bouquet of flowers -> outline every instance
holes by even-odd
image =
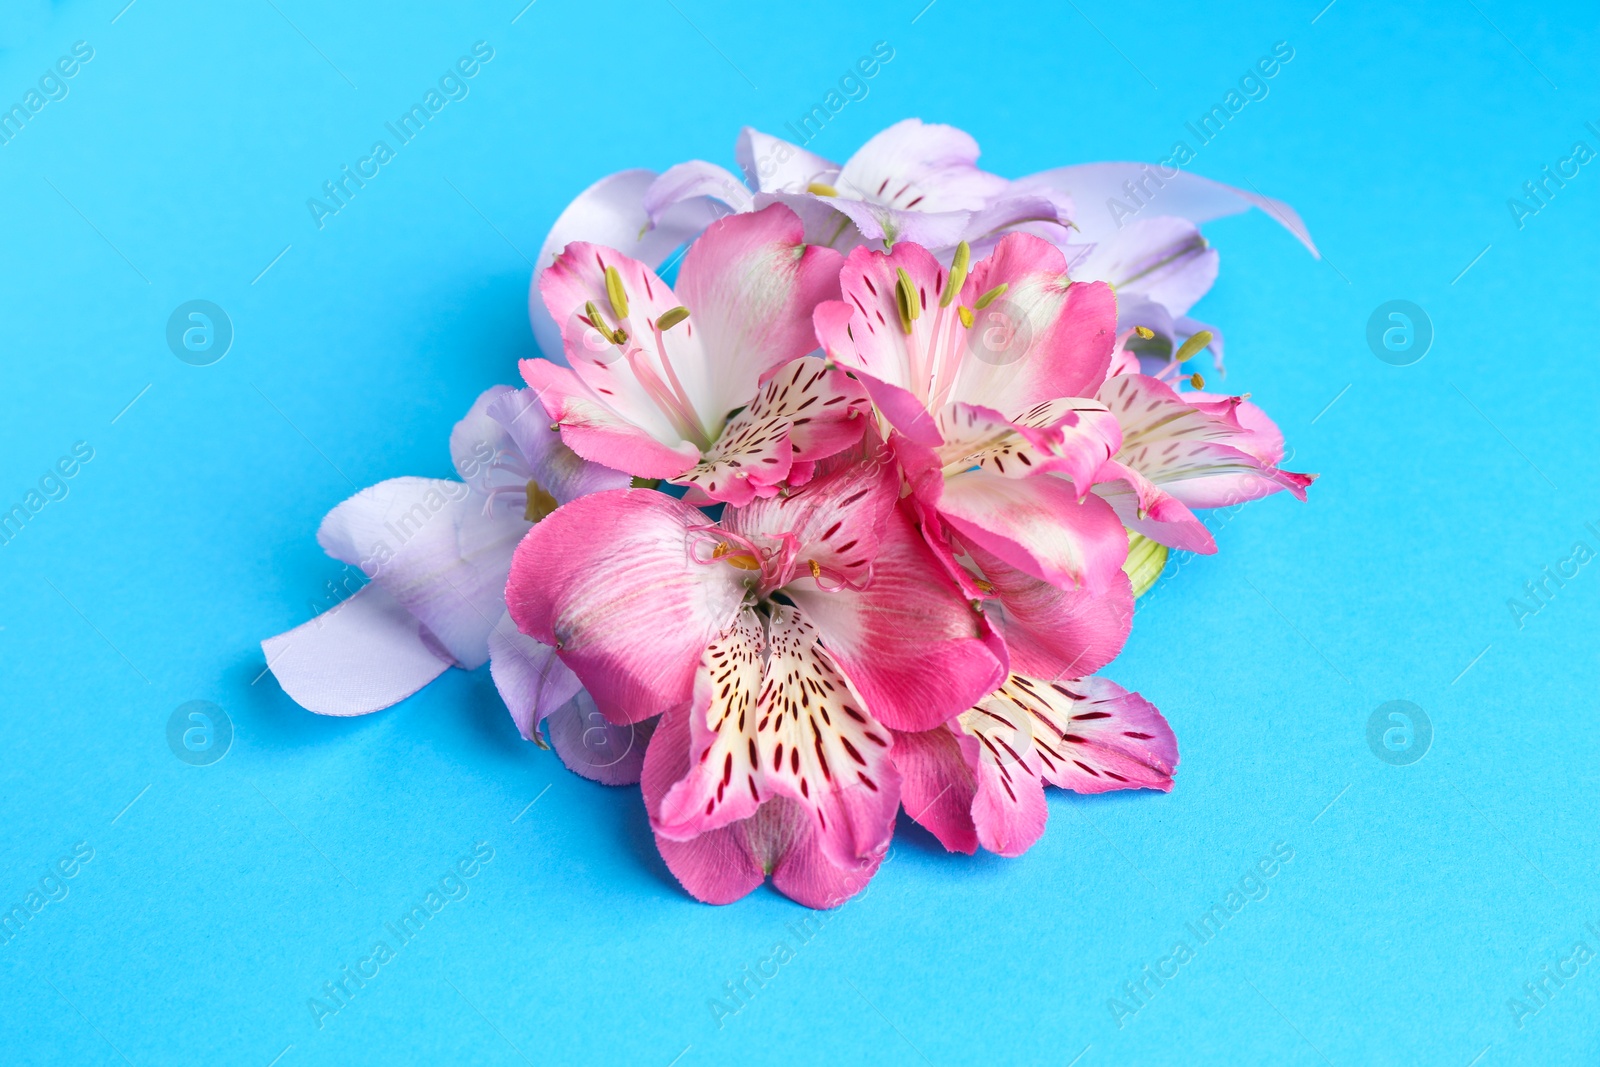
[[[963,131],[911,119],[881,131],[843,165],[746,128],[735,153],[746,180],[705,161],[611,175],[586,191],[560,216],[540,256],[529,301],[535,330],[549,357],[521,362],[525,389],[498,385],[481,395],[450,436],[457,480],[404,477],[378,483],[333,508],[318,531],[321,546],[370,580],[332,610],[262,645],[287,694],[319,714],[360,715],[396,703],[452,666],[473,670],[486,662],[522,737],[553,748],[573,771],[610,785],[639,785],[662,858],[696,899],[727,904],[771,877],[777,890],[810,907],[832,907],[861,890],[883,860],[900,808],[953,852],[1020,855],[1044,832],[1046,784],[1080,792],[1171,788],[1179,756],[1173,732],[1155,706],[1101,674],[1128,638],[1135,599],[1159,576],[1169,548],[1214,553],[1216,543],[1195,512],[1288,490],[1303,499],[1313,476],[1281,471],[1282,434],[1248,398],[1209,392],[1189,362],[1206,351],[1221,374],[1222,334],[1187,314],[1216,278],[1218,260],[1196,223],[1258,205],[1316,250],[1290,208],[1168,167],[1093,163],[1011,180],[979,169],[977,144]]]

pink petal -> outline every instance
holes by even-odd
[[[629,477],[626,473],[583,459],[564,443],[535,390],[498,387],[484,396],[493,395],[483,412],[501,427],[510,445],[526,464],[532,477],[561,504],[592,492],[629,486]],[[458,474],[463,462],[458,458]]]
[[[832,307],[816,323],[819,335],[831,357],[878,382],[915,396],[924,409],[939,410],[949,401],[985,406],[1011,418],[1040,403],[1090,392],[1105,376],[1115,339],[1115,296],[1103,283],[1069,284],[1063,254],[1049,243],[1026,234],[1013,234],[1000,241],[991,257],[974,265],[957,300],[941,308],[948,272],[923,247],[902,243],[886,254],[860,247],[851,253],[841,274],[841,285],[852,316]],[[898,405],[883,409],[895,427],[915,440],[928,440],[916,409]],[[909,280],[917,313],[907,334],[898,311],[897,281],[902,271]],[[956,303],[972,310],[973,326],[963,325]],[[986,294],[985,308],[975,307]],[[999,298],[992,291],[1006,285]]]
[[[1019,570],[1063,588],[1082,586],[1095,595],[1104,592],[1115,583],[1128,549],[1126,535],[1112,508],[1093,494],[1081,499],[1069,481],[1048,475],[1017,480],[977,469],[945,479],[938,505],[941,516],[967,543],[978,545]]]
[[[1035,743],[1046,781],[1083,794],[1135,788],[1170,790],[1178,760],[1177,742],[1170,727],[1153,704],[1098,675],[1074,681],[1049,682],[1013,676],[1009,694],[1014,704],[1032,716]]]
[[[1212,554],[1218,551],[1213,535],[1188,506],[1135,469],[1119,462],[1110,461],[1101,469],[1099,481],[1093,491],[1112,506],[1125,527],[1169,547],[1201,554]]]
[[[653,268],[657,265],[721,214],[706,200],[691,200],[666,211],[653,227],[644,207],[644,197],[657,176],[653,171],[639,169],[615,172],[584,190],[558,217],[542,245],[535,263],[548,265],[566,245],[578,240],[613,248]],[[529,312],[538,345],[549,358],[560,360],[563,354],[562,325],[551,316],[540,294],[541,269],[536,267],[529,295]]]
[[[1116,462],[1132,469],[1189,508],[1229,506],[1266,496],[1286,488],[1302,499],[1313,477],[1282,471],[1239,447],[1249,446],[1268,453],[1282,438],[1260,410],[1245,412],[1255,428],[1247,427],[1239,420],[1242,402],[1233,397],[1215,401],[1208,395],[1193,404],[1162,382],[1143,375],[1128,374],[1107,381],[1097,397],[1118,416],[1125,440]]]
[[[814,560],[825,573],[827,587],[869,585],[874,561],[879,555],[885,528],[896,510],[899,494],[899,477],[894,465],[880,455],[873,460],[848,463],[811,482],[801,492],[761,499],[724,514],[723,525],[730,531],[753,539],[793,541],[797,579],[814,585],[807,564]]]
[[[854,339],[855,335],[870,336],[863,313],[857,305],[839,300],[819,304],[814,315],[814,326],[819,340],[829,358],[858,372],[857,376],[874,403],[891,425],[910,440],[926,446],[939,445],[941,438],[937,426],[923,401],[903,384],[908,375],[902,362],[882,362],[872,371],[866,371],[867,357],[860,356]],[[882,349],[869,345],[869,353],[880,353]],[[899,382],[884,379],[883,374]]]
[[[690,768],[664,796],[652,815],[652,826],[659,836],[682,841],[751,817],[771,797],[787,797],[809,813],[821,849],[835,867],[848,868],[875,861],[886,849],[899,803],[899,776],[889,758],[889,732],[872,720],[824,650],[817,644],[815,628],[793,607],[775,604],[767,620],[748,610],[728,632],[713,641],[702,660],[690,709]]]
[[[686,253],[675,288],[692,316],[686,325],[672,330],[668,341],[683,329],[698,330],[707,363],[698,372],[704,376],[708,399],[701,409],[719,426],[728,412],[749,402],[759,381],[775,369],[818,348],[812,324],[812,312],[819,302],[839,298],[838,275],[843,258],[833,250],[805,244],[802,220],[786,208],[776,204],[751,214],[731,216],[711,225]]]
[[[550,713],[546,725],[552,746],[568,769],[588,779],[607,785],[629,785],[639,782],[646,751],[656,720],[620,725],[611,724],[598,710],[586,692],[579,690],[574,697]]]
[[[762,804],[753,817],[682,842],[656,835],[656,844],[668,867],[692,896],[707,903],[726,904],[741,898],[760,885],[767,871],[771,871],[776,889],[798,902],[813,908],[830,908],[843,903],[866,886],[882,859],[845,869],[834,866],[821,851],[812,820],[801,806],[781,796]],[[648,746],[640,787],[653,821],[667,792],[689,772],[690,747],[687,711],[680,709],[663,716]]]
[[[1009,420],[993,409],[964,403],[949,404],[937,417],[943,442],[938,451],[948,465],[959,458],[962,471],[974,467],[1009,478],[1031,477],[1050,472],[1064,474],[1082,493],[1087,491],[1101,467],[1121,446],[1121,433],[1117,419],[1099,402],[1073,396],[1041,403]]]
[[[1004,651],[980,614],[974,611],[904,513],[898,507],[888,514],[873,564],[872,581],[862,590],[824,591],[808,578],[798,580],[783,590],[816,625],[830,654],[865,700],[875,719],[896,730],[927,730],[947,720],[996,687],[1005,673]]]
[[[972,815],[972,803],[977,791],[977,781],[949,726],[940,726],[924,732],[895,732],[892,758],[901,774],[901,797],[907,815],[934,835],[947,850],[972,855],[978,847],[978,837]]]
[[[285,693],[307,710],[323,715],[348,716],[368,714],[397,703],[426,685],[452,664],[447,654],[427,638],[416,618],[377,584],[368,584],[339,604],[296,628],[261,642],[266,661]]]
[[[820,460],[846,449],[861,439],[871,407],[859,385],[842,371],[815,357],[805,357],[780,368],[746,407],[733,417],[699,463],[674,481],[695,486],[708,498],[742,507],[758,496],[774,496],[778,487],[789,481],[793,460]]]
[[[680,440],[670,446],[632,418],[605,404],[572,370],[544,359],[523,360],[519,367],[553,422],[545,425],[558,425],[562,442],[577,455],[596,464],[602,464],[630,475],[647,478],[672,478],[684,472],[700,458],[697,446]],[[677,436],[663,429],[664,436]]]
[[[554,649],[518,632],[508,613],[503,612],[500,620],[488,638],[491,674],[498,691],[521,735],[526,740],[534,740],[540,722],[554,711],[574,698],[582,689],[577,677],[561,662]]]
[[[522,633],[557,648],[563,661],[575,672],[607,718],[618,724],[640,721],[686,702],[692,694],[696,669],[704,649],[733,619],[745,592],[732,567],[698,564],[689,553],[690,529],[710,525],[704,513],[654,490],[615,490],[586,496],[566,505],[535,525],[517,548],[506,590],[507,607]]]
[[[1132,627],[1134,597],[1126,573],[1112,583],[1106,592],[1097,596],[1083,589],[1065,590],[1020,571],[975,544],[965,547],[991,589],[983,604],[1004,639],[1012,672],[1037,677],[1082,677],[1102,668],[1119,654]]]
[[[1022,854],[1042,836],[1048,815],[1040,772],[1040,758],[1033,745],[1033,732],[1028,717],[999,694],[985,699],[960,717],[956,741],[977,782],[971,815],[979,842],[986,850],[1011,858]]]
[[[503,592],[513,549],[529,525],[519,514],[489,516],[465,483],[443,480],[406,477],[387,480],[359,492],[330,511],[319,528],[318,541],[331,556],[360,568],[410,611],[460,664],[472,670],[489,657],[487,638],[503,611]]]
[[[1044,401],[1070,396],[1090,396],[1106,375],[1117,331],[1116,294],[1102,282],[1069,282],[1065,257],[1057,247],[1030,234],[1016,233],[1003,238],[990,256],[975,263],[961,292],[961,302],[974,309],[975,323],[964,339],[973,357],[964,360],[948,398],[993,408],[1011,416]],[[977,298],[1003,284],[1008,288],[985,309],[975,309]]]
[[[1149,204],[1149,214],[1177,216],[1198,224],[1258,207],[1276,220],[1320,258],[1303,221],[1288,204],[1181,171],[1167,177],[1168,168],[1136,163],[1105,162],[1076,165],[1038,173],[1012,183],[1012,192],[1024,193],[1047,189],[1071,195],[1076,206],[1074,218],[1082,240],[1100,241],[1128,223],[1127,211],[1145,211],[1141,204]],[[1137,200],[1129,196],[1124,184],[1130,182],[1143,190]],[[1113,202],[1122,206],[1114,210]]]
[[[676,378],[695,419],[714,435],[731,406],[720,396],[726,384],[715,381],[697,322],[692,319],[657,338],[653,324],[663,314],[685,302],[646,265],[605,247],[578,241],[566,247],[541,277],[540,288],[552,315],[560,322],[570,368],[595,403],[604,405],[672,449],[680,446],[689,430],[669,415],[659,398]],[[606,280],[607,267],[615,271],[626,297],[623,317],[612,304]],[[734,388],[743,390],[739,403],[755,392],[756,372],[747,370]],[[601,328],[620,330],[624,337],[602,335]],[[590,307],[600,315],[601,323],[590,321]]]

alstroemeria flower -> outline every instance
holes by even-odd
[[[1201,223],[1254,208],[1268,213],[1318,256],[1305,225],[1288,204],[1174,168],[1136,163],[1088,163],[1053,169],[1012,181],[979,169],[977,142],[962,130],[909,118],[878,133],[842,166],[788,142],[745,127],[736,141],[735,154],[742,178],[721,166],[698,160],[676,165],[659,176],[643,170],[618,172],[581,193],[558,219],[539,256],[541,264],[572,239],[616,246],[654,267],[712,219],[731,212],[750,212],[780,201],[805,218],[807,241],[847,251],[863,243],[880,244],[906,240],[924,244],[947,262],[962,239],[981,254],[1008,232],[1030,232],[1060,246],[1082,279],[1116,281],[1115,266],[1101,262],[1161,258],[1160,242],[1175,250],[1182,245],[1141,226]],[[1145,325],[1174,344],[1205,327],[1186,318],[1187,306],[1164,303],[1154,284],[1130,290],[1130,308],[1147,301],[1154,307],[1124,325]],[[537,299],[529,301],[535,332],[547,353],[559,351],[557,328]],[[1221,358],[1221,335],[1213,330],[1212,350]]]
[[[638,477],[668,480],[695,488],[710,500],[741,504],[806,480],[815,461],[838,452],[861,438],[863,398],[849,377],[806,355],[817,348],[810,321],[816,304],[838,296],[839,254],[803,244],[801,222],[787,207],[777,206],[714,223],[687,252],[674,291],[646,266],[611,249],[580,242],[570,244],[541,276],[540,287],[550,311],[561,322],[569,368],[541,359],[522,361],[523,376],[536,389],[566,444],[581,456]]]
[[[1071,202],[1045,193],[1010,194],[1011,181],[978,168],[979,146],[970,135],[954,127],[906,119],[876,134],[841,166],[779,139],[745,127],[735,145],[736,160],[751,184],[748,188],[726,169],[700,160],[677,165],[662,174],[645,193],[644,207],[651,220],[666,220],[684,211],[683,205],[710,199],[734,211],[749,211],[775,201],[791,206],[806,220],[807,241],[846,251],[865,243],[912,241],[931,248],[952,249],[962,239],[976,245],[1024,222],[1048,225],[1051,236],[1067,239],[1065,209]]]
[[[626,723],[665,712],[649,748],[643,773],[647,804],[661,853],[685,887],[699,899],[722,904],[745,895],[771,872],[780,891],[814,907],[835,905],[867,881],[887,846],[899,797],[899,778],[888,758],[889,728],[925,730],[947,720],[998,684],[1006,669],[993,635],[956,589],[898,504],[899,474],[882,458],[841,467],[794,494],[728,510],[720,524],[683,502],[649,489],[595,494],[563,508],[537,526],[517,549],[507,595],[512,615],[523,632],[555,648],[613,723]]]
[[[1084,794],[1140,787],[1168,791],[1178,762],[1176,739],[1161,713],[1145,699],[1100,676],[1054,682],[1013,672],[1001,687],[945,727],[920,733],[896,733],[892,758],[902,775],[902,799],[908,815],[935,835],[948,850],[972,854],[978,846],[1007,857],[1018,856],[1038,841],[1046,822],[1045,783]]]
[[[515,546],[537,520],[564,503],[589,493],[628,485],[628,475],[585,461],[563,445],[532,391],[497,385],[481,395],[450,435],[452,461],[462,480],[404,477],[378,483],[336,506],[317,532],[320,545],[333,557],[361,570],[370,581],[332,608],[299,627],[261,642],[268,663],[286,693],[311,712],[341,716],[368,714],[403,700],[453,665],[471,671],[490,659],[493,677],[523,737],[534,739],[540,719],[558,710],[564,718],[580,718],[577,680],[550,651],[518,633],[506,614],[504,590]],[[643,739],[630,765],[617,760],[591,772],[597,762],[569,744],[558,748],[571,767],[591,777],[637,780]]]
[[[1128,546],[1121,525],[1108,507],[1088,493],[1097,470],[1121,445],[1116,419],[1099,402],[1086,398],[1105,376],[1115,339],[1115,296],[1105,283],[1071,283],[1061,251],[1035,236],[1012,233],[988,257],[968,268],[961,253],[950,270],[921,246],[903,242],[887,254],[860,248],[852,252],[840,276],[845,299],[818,306],[816,333],[830,357],[857,373],[887,425],[918,501],[951,529],[1028,574],[1057,585],[1104,590],[1119,572]]]
[[[1302,501],[1316,476],[1285,471],[1277,467],[1284,454],[1283,435],[1263,410],[1243,397],[1217,396],[1196,391],[1179,392],[1166,382],[1138,372],[1136,359],[1119,350],[1117,372],[1106,379],[1095,395],[1119,419],[1122,445],[1098,473],[1094,493],[1110,503],[1124,526],[1168,547],[1203,553],[1216,552],[1214,538],[1192,510],[1233,506],[1287,489]]]

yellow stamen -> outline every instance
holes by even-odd
[[[964,306],[958,306],[958,315],[963,326],[970,329],[973,324],[974,318],[973,312],[968,308]]]
[[[714,548],[712,554],[712,560],[721,559],[738,569],[749,570],[760,570],[760,561],[748,552],[735,554],[732,546],[725,542],[719,542]]]
[[[1191,386],[1196,389],[1203,389],[1205,386],[1205,380],[1202,374],[1195,372],[1189,379]]]
[[[1134,329],[1136,334],[1143,339],[1147,340],[1152,339],[1155,335],[1153,331],[1147,327],[1137,325]]]
[[[585,315],[597,331],[610,343],[620,345],[626,340],[626,334],[619,330],[614,330],[607,324],[596,305],[591,301],[586,301],[585,306]]]
[[[948,307],[962,287],[967,276],[970,259],[970,246],[963,240],[957,246],[945,290],[940,299],[940,307]]]
[[[627,295],[619,273],[614,266],[607,266],[604,271],[605,286],[614,317],[620,321],[627,318],[629,309]]]
[[[816,560],[809,560],[809,569],[813,579],[820,579],[822,574],[821,566]]]
[[[808,184],[806,188],[809,193],[816,195],[828,197],[836,197],[838,194],[835,187],[819,182],[813,182]]]
[[[995,590],[993,584],[986,580],[981,578],[975,578],[974,583],[980,590],[986,594],[992,593]]]
[[[1005,293],[1009,287],[1007,283],[1002,283],[981,295],[975,303],[975,310],[982,310]]]
[[[1209,345],[1214,337],[1210,331],[1203,330],[1189,337],[1178,350],[1174,357],[1174,361],[1181,363],[1194,356]]]
[[[903,331],[907,334],[912,333],[912,322],[920,316],[920,304],[913,291],[911,280],[905,270],[897,267],[896,295],[897,307]]]
[[[553,495],[539,485],[537,481],[529,479],[526,488],[527,499],[524,516],[525,521],[536,523],[559,508],[559,503]]]
[[[656,327],[663,332],[689,318],[690,312],[686,307],[677,306],[663,313],[657,320]]]

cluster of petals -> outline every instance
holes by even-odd
[[[1179,757],[1173,731],[1154,705],[1098,673],[1121,652],[1134,618],[1130,544],[1212,553],[1217,545],[1197,513],[1286,490],[1303,499],[1313,477],[1282,470],[1283,436],[1248,398],[1208,393],[1181,364],[1209,345],[1220,368],[1220,334],[1186,315],[1217,274],[1196,223],[1253,205],[1266,208],[1311,245],[1288,207],[1181,173],[1165,179],[1163,212],[1118,228],[1095,223],[1094,201],[1135,166],[1097,163],[1011,181],[978,169],[976,143],[960,130],[908,120],[881,132],[842,166],[748,129],[736,149],[747,183],[709,162],[613,175],[585,192],[558,220],[541,256],[530,307],[548,357],[521,362],[526,388],[487,391],[451,435],[458,481],[400,477],[363,491],[330,512],[318,539],[371,580],[337,607],[263,645],[287,693],[314,712],[357,715],[396,703],[453,665],[471,670],[486,661],[522,736],[542,744],[546,732],[571,769],[612,785],[639,783],[660,856],[694,898],[727,904],[766,882],[804,905],[830,908],[861,890],[883,861],[901,809],[952,852],[1020,855],[1044,833],[1047,785],[1082,793],[1171,788]],[[671,282],[656,272],[678,246],[687,247]]]

